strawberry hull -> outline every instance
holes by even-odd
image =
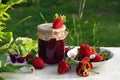
[[[50,64],[55,64],[59,62],[63,59],[65,51],[65,39],[56,41],[56,39],[52,39],[48,41],[46,41],[39,39],[38,46],[39,47],[38,52],[39,57],[41,57],[45,63]]]

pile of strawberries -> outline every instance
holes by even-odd
[[[81,44],[80,47],[79,51],[78,49],[78,53],[76,57],[76,58],[79,57],[81,57],[81,59],[86,57],[92,62],[99,62],[104,60],[103,56],[100,54],[98,54],[96,50],[87,44]],[[80,60],[80,59],[79,58],[79,60]]]
[[[80,76],[85,76],[83,77],[89,76],[89,72],[92,68],[93,70],[93,64],[92,66],[91,62],[100,62],[104,60],[103,56],[100,54],[98,54],[96,50],[87,44],[81,44],[79,49],[78,50],[78,54],[74,57],[76,58],[74,59],[79,61],[79,63],[76,68],[76,73]],[[65,67],[67,68],[64,67],[64,71],[66,71],[66,72],[70,70],[70,67]],[[71,48],[66,48],[66,55],[67,53],[70,49]],[[70,64],[66,63],[67,66],[69,65],[70,66]],[[61,64],[64,65],[66,64]]]

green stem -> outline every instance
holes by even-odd
[[[47,21],[41,12],[40,11],[40,15],[44,22],[47,23]]]
[[[85,5],[86,0],[80,0],[79,7],[78,17],[81,19],[83,15],[83,12]]]
[[[101,73],[91,70],[89,71],[95,73],[97,74],[99,74]]]

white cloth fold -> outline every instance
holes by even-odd
[[[61,40],[65,39],[68,33],[68,32],[64,30],[66,30],[66,26],[64,24],[61,28],[57,29],[53,29],[52,26],[54,24],[50,23],[46,23],[38,25],[38,33],[37,31],[38,38],[43,40],[48,41],[51,39]]]

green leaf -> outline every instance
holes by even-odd
[[[6,80],[4,78],[0,77],[0,80]]]
[[[37,40],[32,40],[31,38],[23,37],[18,37],[13,44],[8,50],[9,53],[15,53],[22,54],[22,56],[26,56],[28,53],[32,52],[33,49],[35,54],[35,51],[37,54]]]
[[[76,60],[80,61],[82,58],[82,56],[81,55],[77,55],[75,59]]]
[[[0,16],[4,13],[7,6],[7,5],[0,3]]]
[[[7,60],[7,56],[9,56],[7,54],[3,54],[1,58],[1,67],[5,65]]]
[[[27,51],[25,46],[19,46],[20,52],[21,55],[22,53],[22,56],[26,56],[27,53],[28,55],[28,51]]]
[[[20,53],[18,45],[17,45],[14,43],[13,43],[8,50],[9,53]]]
[[[32,17],[33,16],[28,16],[20,20],[16,23],[12,25],[12,28],[7,28],[8,31],[10,31],[14,32],[18,26],[19,26],[24,22]]]
[[[9,67],[14,69],[17,70],[25,66],[26,65],[19,65],[7,64],[6,67]]]
[[[1,27],[6,24],[2,22],[0,22],[0,27]],[[1,28],[0,30],[1,32]]]
[[[17,39],[16,37],[15,43],[21,44],[25,44],[29,43],[33,41],[31,38],[25,37],[18,37]]]
[[[60,18],[59,14],[57,12],[55,15],[55,18]]]
[[[111,56],[109,51],[104,51],[100,54],[103,56],[104,60],[106,60],[110,59]]]
[[[0,73],[3,72],[13,72],[17,71],[13,68],[5,66],[6,67],[1,67],[0,69]]]
[[[10,15],[6,12],[4,12],[6,11],[2,12],[1,17],[0,15],[1,20],[5,21],[10,19]]]
[[[26,0],[9,0],[7,3],[8,6],[7,6],[6,10],[10,8],[12,6],[16,4],[18,4],[28,1]]]
[[[12,32],[0,32],[0,50],[7,49],[13,40],[13,36]]]
[[[19,65],[7,64],[7,65],[0,68],[0,73],[3,72],[14,72],[25,66],[26,65]]]
[[[9,4],[18,4],[28,1],[26,0],[10,0],[6,3]]]
[[[5,29],[5,27],[1,26],[0,27],[0,32]]]
[[[40,11],[40,15],[44,22],[47,23],[47,21],[41,12]]]

